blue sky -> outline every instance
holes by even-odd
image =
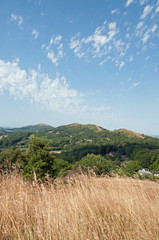
[[[64,0],[2,0],[0,4],[0,29],[1,33],[0,42],[0,126],[11,126],[16,127],[44,122],[53,126],[65,125],[73,122],[97,124],[110,130],[121,128],[125,128],[145,134],[159,134],[159,48],[159,0]]]

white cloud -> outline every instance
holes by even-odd
[[[58,66],[59,61],[62,57],[63,59],[63,44],[61,43],[62,37],[61,35],[57,35],[57,36],[51,38],[48,46],[44,46],[46,45],[44,43],[41,47],[41,49],[44,49],[45,48],[47,52],[47,56],[49,60],[50,59],[55,66]]]
[[[94,58],[100,59],[99,64],[101,66],[108,61],[115,63],[119,70],[123,67],[126,63],[123,59],[130,46],[130,40],[129,38],[131,37],[129,33],[127,35],[127,39],[123,41],[121,37],[120,36],[120,31],[115,21],[109,22],[104,21],[104,24],[96,28],[93,34],[82,38],[80,33],[79,33],[71,38],[70,43],[70,49],[72,49],[74,53],[78,58],[82,58],[86,61],[90,61],[91,58],[96,59]]]
[[[116,14],[114,13],[118,14],[119,13],[119,9],[115,9],[111,11],[111,14]]]
[[[156,25],[158,24],[154,24],[151,30],[151,31],[153,34],[156,30],[158,26]]]
[[[147,30],[147,25],[144,25],[144,21],[141,21],[137,24],[136,29],[136,35],[138,38],[139,36],[141,40],[142,40],[144,32]]]
[[[144,9],[143,13],[140,18],[141,19],[143,19],[152,11],[153,7],[152,5],[147,5]]]
[[[150,31],[148,31],[150,30],[146,31],[142,39],[143,43],[145,44],[148,40],[150,37],[150,33],[149,35]]]
[[[78,38],[80,37],[80,33],[77,34],[77,35],[71,38],[70,45],[70,49],[73,49],[74,53],[78,58],[82,58],[84,56],[84,52],[81,51],[81,47],[82,43]]]
[[[134,88],[141,84],[141,82],[138,82],[134,83],[134,84],[130,86],[130,89]]]
[[[140,0],[140,4],[142,5],[148,2],[148,0]]]
[[[51,110],[54,110],[60,112],[67,109],[77,105],[81,102],[78,92],[75,90],[70,88],[64,76],[60,77],[56,76],[55,79],[51,79],[47,74],[43,74],[38,72],[33,69],[29,70],[29,73],[25,70],[20,69],[17,62],[4,62],[2,59],[0,62],[0,92],[3,93],[3,91],[9,91],[12,96],[17,99],[22,99],[25,97],[27,97],[33,102],[41,104]]]
[[[127,8],[130,4],[134,2],[134,0],[127,0],[125,7],[126,6]]]
[[[44,47],[45,49],[45,44],[42,44],[41,47],[41,51]]]
[[[76,90],[71,88],[68,83],[64,76],[59,77],[58,73],[55,78],[51,78],[46,74],[41,73],[41,66],[42,65],[38,64],[38,71],[31,69],[27,71],[19,67],[19,63],[15,61],[13,62],[6,62],[0,59],[0,95],[4,92],[8,91],[13,98],[21,100],[25,98],[29,99],[33,104],[35,103],[42,107],[55,112],[59,112],[68,114],[83,113],[83,115],[87,114],[91,117],[94,113],[98,113],[99,115],[104,114],[111,108],[107,106],[101,106],[95,107],[87,106],[84,102],[84,95]]]
[[[41,64],[38,64],[38,70],[40,73],[41,69]]]
[[[103,26],[97,27],[94,33],[86,38],[79,39],[77,38],[81,35],[77,34],[75,38],[74,36],[71,40],[70,47],[71,49],[75,49],[74,50],[75,55],[77,53],[79,57],[80,57],[79,53],[81,49],[83,44],[85,45],[92,44],[92,45],[94,48],[96,53],[99,53],[100,56],[101,50],[101,49],[104,45],[112,40],[112,39],[118,32],[116,24],[116,22],[111,22],[109,23],[108,24],[108,30],[106,34],[103,33],[106,31],[105,24]],[[84,54],[81,55],[84,56]]]
[[[133,58],[132,54],[129,58],[129,62],[132,62],[133,60]]]
[[[15,15],[13,12],[11,15],[11,20],[17,23],[20,28],[23,23],[23,17],[21,16]]]
[[[121,70],[124,65],[125,67],[125,62],[122,61],[119,66],[119,70]]]
[[[158,26],[156,25],[158,24],[154,24],[151,29],[150,27],[144,34],[142,40],[144,45],[147,41],[148,41],[150,37],[156,30]]]
[[[35,29],[32,30],[32,34],[33,34],[35,39],[37,39],[39,35],[39,32]]]
[[[50,59],[52,62],[53,63],[57,66],[58,65],[57,61],[58,63],[58,55],[57,57],[53,51],[49,51],[47,55],[48,59]]]
[[[157,6],[155,13],[159,13],[159,6]]]
[[[138,30],[139,29],[142,27],[143,27],[144,23],[143,21],[140,21],[137,25],[136,29]]]

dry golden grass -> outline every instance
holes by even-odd
[[[108,240],[155,240],[159,239],[159,184],[154,182],[144,180],[144,181],[127,178],[107,178],[109,177],[98,178],[94,176],[89,176],[81,175],[69,178],[67,184],[60,182],[56,182],[56,185],[51,184],[47,185],[34,183],[33,184],[26,182],[19,176],[2,177],[0,181],[0,239],[38,240]]]

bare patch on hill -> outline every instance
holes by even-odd
[[[130,130],[124,129],[120,129],[116,131],[121,132],[127,133],[131,135],[135,136],[139,138],[144,139],[144,136],[141,134]]]
[[[68,125],[72,127],[81,126],[81,124],[77,123],[71,123],[73,124]]]
[[[96,129],[99,131],[103,131],[103,128],[97,125],[90,124],[86,125],[83,125],[78,123],[73,123],[68,126],[73,127],[82,126],[87,127],[95,130]]]
[[[103,131],[103,128],[100,127],[96,125],[97,130],[99,131]]]
[[[41,123],[37,125],[41,126],[48,126],[50,125],[43,123]]]

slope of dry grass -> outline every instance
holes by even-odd
[[[55,184],[43,185],[33,184],[26,182],[19,176],[12,175],[1,179],[0,186],[0,239],[38,240],[95,240],[154,240],[159,239],[159,184],[151,181],[142,181],[133,179],[111,178],[96,178],[95,176],[89,177],[82,175],[69,178],[66,185],[59,181]]]

